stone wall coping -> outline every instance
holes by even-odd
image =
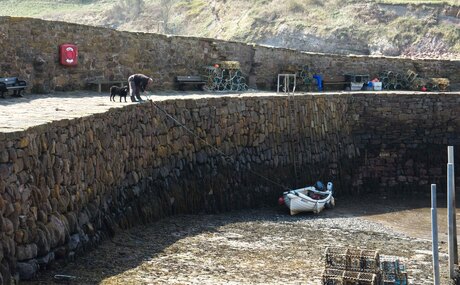
[[[102,94],[91,91],[77,91],[75,92],[56,92],[51,95],[41,95],[35,94],[27,95],[22,98],[10,98],[1,100],[0,111],[0,121],[2,121],[0,128],[0,139],[7,137],[11,138],[32,127],[43,125],[53,122],[74,119],[104,113],[115,108],[121,108],[139,104],[130,102],[126,103],[120,103],[117,96],[116,102],[109,101],[109,94]],[[243,93],[217,93],[162,91],[150,96],[142,96],[146,99],[157,101],[172,100],[170,101],[183,100],[218,99],[228,98],[231,99],[239,98],[237,99],[257,97],[288,97],[289,95],[282,93],[255,91]],[[311,93],[295,93],[294,97],[311,96],[397,96],[405,95],[416,96],[460,96],[460,92],[447,92],[443,93],[427,92],[401,91],[384,91],[380,92],[364,91],[359,91],[355,92],[333,92]]]

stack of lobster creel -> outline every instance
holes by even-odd
[[[432,91],[449,91],[449,79],[445,78],[424,78],[420,76],[412,70],[409,70],[405,73],[400,73],[392,71],[384,71],[379,74],[380,81],[382,82],[382,89],[387,90],[395,90]]]
[[[248,85],[246,84],[246,80],[242,73],[240,69],[240,63],[237,61],[223,61],[212,66],[208,66],[204,67],[204,77],[206,81],[206,85],[204,87],[205,90],[210,91],[245,91],[248,89]]]

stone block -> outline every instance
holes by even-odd
[[[36,257],[37,255],[37,245],[35,244],[28,244],[26,245],[21,245],[16,247],[16,256],[18,261],[22,261],[31,259]]]

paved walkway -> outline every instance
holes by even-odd
[[[0,133],[5,133],[25,130],[30,127],[48,123],[57,120],[77,118],[93,114],[105,112],[112,108],[119,108],[131,104],[138,104],[133,102],[124,103],[120,103],[118,95],[115,102],[110,102],[108,92],[99,93],[91,91],[76,91],[74,92],[57,92],[47,95],[39,94],[28,94],[21,98],[9,97],[5,99],[0,99]],[[215,97],[266,96],[286,96],[282,93],[257,91],[252,91],[241,93],[214,93],[200,92],[165,91],[161,92],[155,92],[155,95],[141,96],[145,99],[150,99],[156,101],[172,99],[194,99]],[[316,93],[296,93],[296,95],[306,94],[317,95],[332,95],[370,93],[368,92],[340,92]],[[412,94],[416,93],[425,94],[430,94],[426,92],[400,91],[386,91],[377,93],[370,91],[374,94]],[[460,95],[459,91],[452,94]],[[130,101],[128,96],[127,100]]]
[[[110,102],[108,93],[100,93],[89,91],[76,91],[74,92],[58,92],[46,95],[28,94],[21,98],[18,98],[6,96],[6,99],[0,99],[0,133],[5,133],[25,130],[30,127],[48,123],[56,120],[69,119],[87,116],[93,114],[105,112],[112,108],[120,108],[132,104],[138,104],[130,101],[128,95],[127,102],[120,103],[118,95],[115,102]],[[197,92],[196,93],[171,91],[149,96],[142,96],[142,98],[158,101],[170,99],[187,99],[208,97],[231,96],[242,96],[237,93],[231,93],[221,94]],[[277,93],[257,92],[258,95],[275,95]],[[254,95],[257,93],[244,93]]]

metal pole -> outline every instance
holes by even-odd
[[[294,79],[294,83],[293,92],[294,94],[296,87],[296,74],[293,75]]]
[[[454,147],[452,146],[448,146],[448,163],[452,163],[452,173],[451,186],[453,190],[452,196],[453,202],[453,224],[454,240],[453,245],[454,243],[454,263],[458,265],[459,264],[458,259],[458,246],[457,237],[456,216],[456,208],[455,187],[455,181],[454,160]]]
[[[448,146],[448,163],[454,163],[454,150],[453,146]]]
[[[434,281],[433,285],[439,285],[440,280],[439,263],[438,240],[438,235],[437,216],[437,212],[436,189],[436,184],[431,184],[431,202],[432,206],[431,209],[432,231],[432,240],[433,262],[433,275]]]
[[[456,234],[454,231],[454,209],[455,205],[454,200],[454,191],[451,181],[453,177],[453,164],[448,162],[447,169],[447,183],[448,205],[448,245],[449,263],[448,261],[449,267],[449,278],[454,280],[455,276],[455,272],[454,268],[455,266],[454,237]]]
[[[290,76],[286,75],[285,74],[284,79],[285,93],[288,93],[289,95],[289,77]]]
[[[277,93],[279,93],[280,79],[280,74],[278,74],[277,87]]]

